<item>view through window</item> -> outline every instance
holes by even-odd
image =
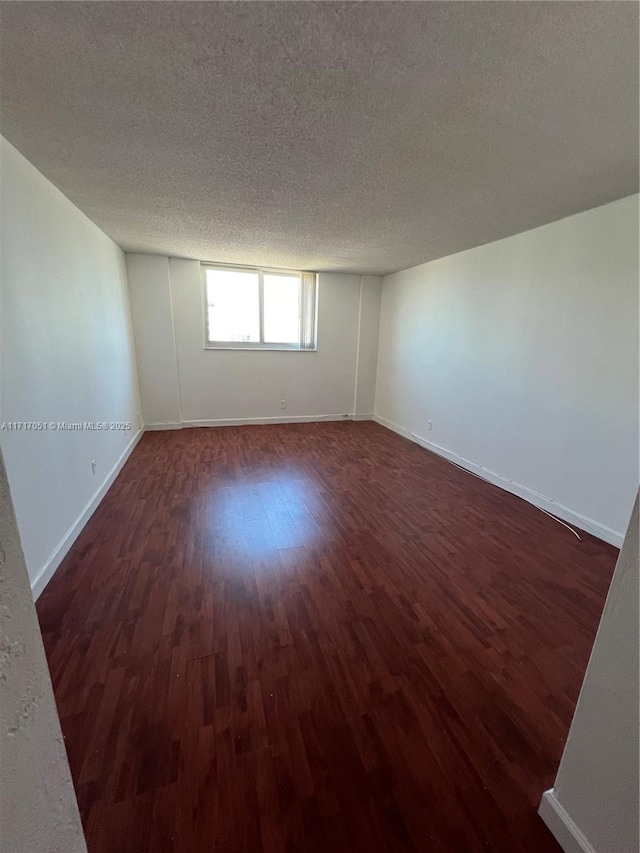
[[[215,348],[315,349],[315,298],[316,274],[255,269],[237,269],[217,267],[205,267],[205,291],[206,301],[205,332],[206,346]]]

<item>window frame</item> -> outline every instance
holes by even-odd
[[[313,347],[302,347],[305,314],[300,310],[299,336],[298,343],[269,343],[264,341],[264,275],[286,276],[299,279],[298,299],[302,301],[302,274],[306,271],[227,264],[207,263],[201,262],[201,269],[204,348],[210,350],[241,350],[264,351],[317,352],[318,276],[314,272],[315,282],[312,307]],[[253,342],[239,341],[213,341],[209,339],[207,280],[207,273],[209,269],[257,274],[259,290],[259,325],[260,341]]]

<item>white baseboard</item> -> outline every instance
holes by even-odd
[[[181,425],[185,428],[202,427],[210,427],[254,425],[283,424],[354,420],[353,413],[346,413],[344,414],[326,414],[295,416],[243,418],[231,419],[191,420],[183,420]]]
[[[211,427],[253,425],[304,423],[328,421],[338,421],[353,420],[353,413],[347,413],[345,414],[334,414],[318,415],[251,418],[227,419],[201,420],[183,421],[182,426],[186,428],[197,427]]]
[[[420,436],[393,422],[374,414],[373,420],[381,425],[414,442],[420,446],[454,463],[487,481],[522,498],[528,502],[566,521],[619,548],[622,544],[624,535],[557,502],[501,475],[467,459]]]
[[[100,486],[79,516],[60,541],[54,551],[31,584],[34,601],[39,597],[93,513],[123,467],[144,432],[142,427],[134,436]]]
[[[554,788],[543,793],[538,813],[565,853],[596,853],[595,849],[556,798]]]
[[[182,422],[168,422],[166,423],[151,423],[145,424],[144,429],[146,431],[153,431],[174,430],[182,428]]]
[[[171,430],[184,428],[253,425],[300,423],[353,420],[358,421],[371,421],[375,419],[373,413],[356,414],[350,413],[343,414],[324,414],[297,416],[242,418],[234,419],[216,419],[186,420],[181,422],[151,423],[145,424],[145,430],[150,431]]]
[[[412,440],[410,431],[395,423],[374,413],[373,420],[377,423],[407,439]]]

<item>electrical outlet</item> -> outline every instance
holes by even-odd
[[[432,420],[427,420],[427,431],[431,431],[432,429]]]
[[[281,400],[280,403],[280,408],[285,410],[287,405],[286,400]]]
[[[91,460],[91,464],[93,476],[96,472],[96,468],[97,464],[95,459],[93,460]]]

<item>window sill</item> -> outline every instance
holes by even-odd
[[[212,345],[206,344],[204,350],[242,351],[265,352],[283,352],[300,353],[317,352],[317,346],[312,348],[306,348],[279,346],[276,345],[272,346],[265,345],[257,346],[236,346]]]

